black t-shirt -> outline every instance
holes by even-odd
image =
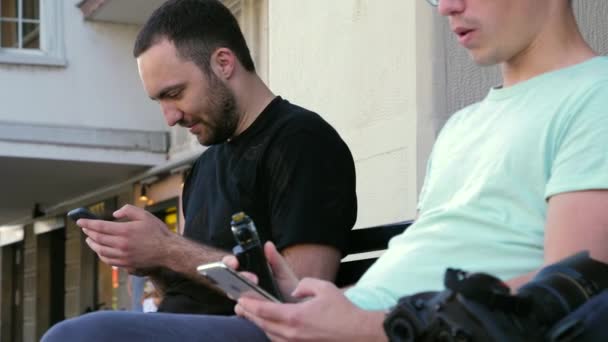
[[[183,201],[185,220],[184,237],[228,251],[232,250],[236,243],[230,228],[231,215],[242,210],[253,219],[262,241],[272,240],[280,250],[292,245],[309,243],[334,246],[342,252],[346,249],[348,233],[355,223],[357,211],[355,188],[355,170],[352,156],[348,148],[335,130],[317,114],[297,106],[277,96],[243,133],[228,142],[209,147],[196,162],[184,186]],[[170,287],[161,306],[162,311],[219,314],[233,314],[234,302],[201,285],[181,278]]]

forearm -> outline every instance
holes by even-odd
[[[281,253],[299,280],[305,277],[310,277],[334,282],[340,263],[340,252],[336,249],[330,246],[311,244],[302,244],[293,246],[283,249]]]
[[[382,311],[364,311],[360,318],[356,323],[356,327],[353,327],[352,333],[356,333],[348,340],[355,341],[389,341],[384,331],[383,324],[385,319],[386,313]]]
[[[220,261],[225,256],[230,253],[210,246],[200,244],[175,234],[164,246],[164,257],[162,261],[158,272],[154,272],[152,277],[161,284],[161,287],[167,285],[167,278],[174,277],[174,273],[182,277],[204,284],[206,284],[204,279],[197,273],[196,268],[202,264]]]

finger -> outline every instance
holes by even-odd
[[[127,263],[122,260],[118,259],[104,258],[100,257],[100,260],[106,264],[112,266],[120,268],[125,268],[130,266]],[[133,273],[136,275],[137,275],[137,273]]]
[[[126,223],[122,222],[114,222],[102,220],[81,219],[77,221],[77,225],[90,231],[94,231],[102,234],[111,235],[120,235],[124,234],[125,228]]]
[[[284,321],[287,311],[292,310],[293,306],[298,304],[275,303],[265,300],[261,300],[256,298],[246,297],[241,297],[238,301],[238,305],[241,306],[244,311],[256,316],[265,320],[278,321]]]
[[[113,212],[113,216],[118,219],[128,219],[132,221],[135,220],[143,220],[147,217],[148,213],[147,211],[141,208],[128,204]]]
[[[98,244],[104,246],[117,248],[119,245],[122,238],[114,235],[110,235],[102,234],[98,232],[86,228],[82,228],[84,233]]]
[[[271,321],[268,321],[254,315],[246,310],[241,306],[237,304],[235,307],[235,313],[239,316],[244,318],[252,322],[262,329],[271,341],[288,341],[276,332],[281,332],[281,326]]]
[[[279,336],[270,333],[266,333],[267,337],[273,342],[289,342],[289,339],[283,338]]]
[[[244,317],[245,317],[246,313],[242,307],[242,306],[238,304],[238,301],[237,303],[234,307],[234,310],[237,316]]]
[[[291,271],[288,264],[281,254],[277,250],[275,245],[271,241],[267,241],[264,246],[264,252],[267,259],[276,278],[287,278],[291,273]]]
[[[234,255],[228,255],[222,258],[222,262],[230,268],[234,270],[237,270],[239,265],[238,260]]]
[[[98,254],[99,259],[106,264],[112,266],[114,266],[122,268],[128,268],[129,266],[124,261],[120,259],[108,258]]]
[[[112,266],[123,268],[127,267],[127,265],[124,261],[117,259],[106,258],[101,256],[99,256],[99,259],[106,264]]]
[[[101,245],[89,237],[85,241],[92,250],[97,253],[99,257],[110,258],[115,259],[124,257],[124,253],[117,249],[110,247]]]
[[[303,278],[299,283],[292,293],[292,296],[297,298],[318,296],[324,294],[329,295],[333,295],[333,292],[339,292],[336,286],[330,282],[318,279],[312,278]]]
[[[244,272],[239,272],[239,274],[246,278],[246,279],[255,284],[258,284],[258,277],[254,273],[243,271]]]

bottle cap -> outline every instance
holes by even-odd
[[[247,217],[247,215],[243,212],[239,212],[232,215],[232,220],[234,223],[238,223],[245,220]]]

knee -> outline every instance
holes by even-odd
[[[57,323],[44,334],[41,340],[42,342],[65,341],[90,341],[97,339],[104,340],[104,331],[107,332],[108,330],[103,328],[111,317],[110,312],[105,312],[101,311],[84,315]]]
[[[41,342],[64,341],[72,340],[76,340],[77,330],[78,325],[77,322],[80,318],[74,318],[76,319],[71,319],[60,322],[51,327],[42,337]]]

